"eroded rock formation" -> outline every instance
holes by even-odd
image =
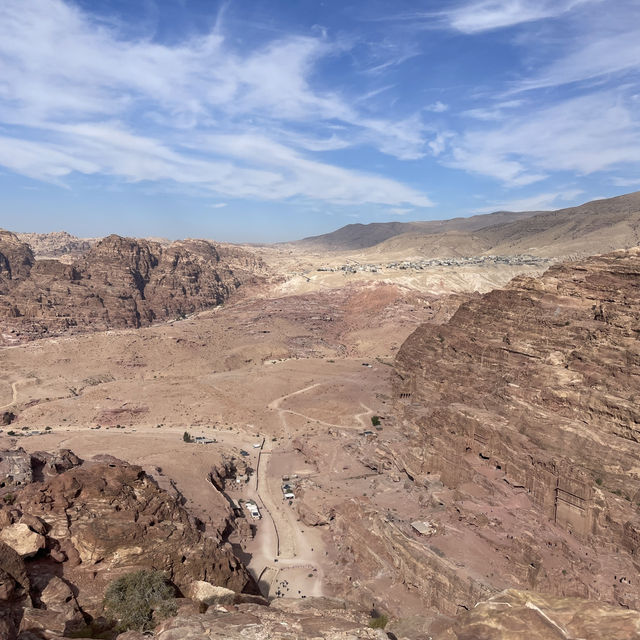
[[[14,234],[0,230],[0,329],[6,340],[55,334],[69,329],[82,330],[146,326],[159,321],[172,320],[224,302],[239,285],[253,276],[252,267],[259,268],[248,258],[242,259],[243,250],[224,249],[234,263],[243,265],[238,277],[220,256],[214,244],[201,240],[187,240],[165,245],[150,241],[110,236],[102,240],[68,264],[52,259],[35,260],[31,248]]]
[[[502,547],[517,580],[551,592],[580,594],[636,607],[640,602],[640,586],[635,579],[635,560],[640,549],[640,475],[637,464],[640,432],[640,250],[636,249],[551,268],[542,278],[518,278],[508,287],[462,305],[448,323],[441,326],[423,325],[404,343],[397,357],[394,391],[404,422],[405,445],[380,452],[387,462],[424,487],[442,481],[463,530],[486,528],[475,538],[489,544],[487,555]],[[553,549],[563,549],[561,558],[551,559]],[[516,555],[516,541],[526,543]],[[483,510],[487,523],[478,524]],[[500,502],[491,498],[505,492]]]
[[[634,640],[640,638],[640,614],[636,611],[627,610],[597,602],[575,598],[558,598],[531,592],[508,590],[480,603],[469,612],[463,612],[450,624],[433,624],[430,637],[434,640],[509,640],[522,637],[531,640],[545,640],[575,638],[587,640]]]

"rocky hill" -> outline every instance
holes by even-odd
[[[19,240],[29,245],[37,258],[44,258],[57,259],[61,261],[69,263],[73,260],[83,255],[87,252],[98,242],[99,238],[80,238],[63,231],[58,232],[44,233],[15,233]]]
[[[329,233],[305,238],[294,243],[303,248],[343,251],[364,249],[381,243],[391,238],[405,234],[441,234],[449,232],[462,231],[470,232],[487,227],[512,222],[534,215],[538,212],[525,212],[519,213],[502,211],[486,214],[433,221],[401,222],[396,221],[392,222],[363,224],[358,223],[348,225]]]
[[[70,264],[51,259],[36,260],[32,249],[14,234],[0,230],[0,327],[2,334],[19,339],[52,335],[68,330],[101,330],[113,328],[146,326],[159,321],[171,320],[224,302],[239,285],[254,277],[259,266],[247,256],[242,263],[242,250],[225,250],[230,259],[243,267],[236,274],[221,257],[213,243],[201,240],[185,240],[164,246],[155,242],[125,238],[113,235],[102,240]]]
[[[298,244],[303,247],[336,250],[363,250],[362,258],[369,261],[381,256],[396,257],[405,256],[440,257],[469,256],[486,254],[509,255],[529,254],[545,257],[576,258],[640,245],[640,191],[614,198],[589,202],[580,206],[545,212],[498,213],[435,222],[381,223],[366,225],[349,225],[329,234],[301,240]]]
[[[497,587],[503,580],[562,595],[580,595],[632,607],[640,606],[640,584],[636,579],[635,559],[640,548],[640,476],[636,462],[640,453],[640,380],[637,375],[640,363],[640,248],[551,267],[542,278],[517,278],[505,290],[496,290],[462,305],[445,325],[423,325],[406,340],[397,356],[394,381],[396,403],[403,420],[404,439],[378,455],[417,484],[436,491],[431,516],[452,534],[439,538],[437,545],[450,562],[459,563],[456,573],[473,584]]]

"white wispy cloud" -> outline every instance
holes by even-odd
[[[271,198],[278,199],[301,195],[317,199],[325,199],[338,204],[357,204],[363,202],[387,204],[407,203],[417,207],[434,206],[430,199],[418,191],[394,181],[383,177],[333,166],[306,158],[294,150],[258,134],[212,135],[203,141],[219,153],[246,162],[250,162],[259,157],[265,165],[282,174],[282,182],[272,185],[267,194],[271,193]]]
[[[436,102],[426,106],[426,110],[436,113],[442,113],[448,111],[449,106],[440,101],[436,101]]]
[[[570,206],[584,191],[580,189],[571,189],[559,192],[542,193],[527,197],[499,202],[497,201],[492,204],[474,210],[474,213],[489,213],[497,211],[513,211],[511,212],[553,210]]]
[[[508,110],[509,110],[519,107],[523,104],[523,100],[510,100],[500,102],[486,106],[465,110],[462,115],[483,121],[497,121],[505,119],[508,115]]]
[[[606,34],[590,33],[579,39],[570,52],[554,61],[533,76],[518,83],[511,92],[517,92],[596,80],[631,71],[640,72],[640,24],[631,20],[622,30]]]
[[[585,175],[623,165],[640,163],[640,119],[630,100],[621,92],[600,91],[560,102],[551,106],[513,116],[507,123],[498,127],[469,130],[452,142],[452,153],[444,160],[448,165],[496,178],[511,186],[521,186],[542,180],[551,172],[564,171]]]
[[[474,34],[559,16],[583,4],[599,0],[482,0],[462,5],[444,13],[445,20],[451,28],[467,34]]]
[[[98,23],[76,6],[62,0],[4,0],[0,5],[0,122],[11,127],[11,134],[0,139],[0,164],[31,177],[58,181],[73,172],[106,174],[131,181],[167,181],[200,187],[228,197],[277,198],[298,197],[353,204],[372,202],[395,205],[430,206],[430,198],[400,182],[330,165],[304,154],[364,144],[401,159],[415,159],[424,156],[428,137],[418,115],[396,120],[361,114],[355,103],[335,91],[314,89],[310,80],[318,62],[344,46],[325,37],[284,35],[256,49],[237,51],[226,39],[219,25],[206,34],[169,46],[145,38],[127,39],[115,27]],[[238,160],[228,146],[208,146],[201,141],[228,134],[230,139],[254,139],[253,147],[278,154],[278,163],[258,154]],[[261,135],[238,136],[237,131],[270,130],[273,140]],[[335,136],[335,123],[340,123],[344,130]],[[299,135],[299,126],[306,126],[307,134]]]
[[[626,187],[640,187],[640,176],[633,178],[612,177],[611,182],[614,186]]]

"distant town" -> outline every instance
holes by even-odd
[[[409,261],[402,261],[374,264],[361,264],[354,260],[350,260],[349,263],[334,267],[318,267],[317,272],[335,272],[342,271],[347,273],[366,272],[377,272],[385,270],[423,270],[435,267],[450,266],[454,267],[467,266],[514,265],[544,265],[553,261],[549,258],[522,254],[511,256],[499,256],[493,255],[461,257],[438,258]]]

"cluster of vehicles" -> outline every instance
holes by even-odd
[[[294,489],[294,485],[291,484],[289,476],[282,476],[283,485],[282,483],[281,488],[283,495],[284,499],[290,501],[295,498]]]
[[[244,457],[248,457],[250,454],[249,452],[243,449],[244,450],[240,450],[240,455]],[[263,445],[261,444],[263,443],[254,443],[253,446],[254,449],[261,449]]]

